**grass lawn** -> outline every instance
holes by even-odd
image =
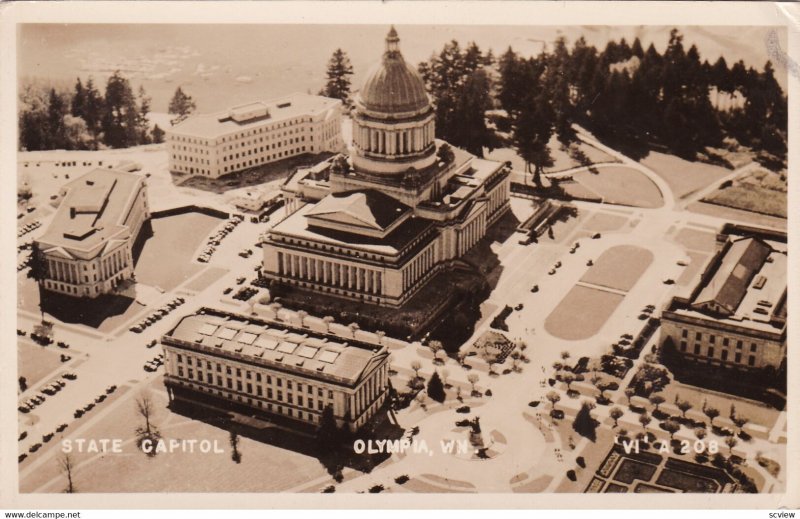
[[[160,378],[150,385],[150,394],[154,402],[155,412],[152,421],[159,429],[163,438],[180,440],[191,439],[216,441],[222,453],[180,452],[162,453],[150,458],[137,449],[135,442],[135,430],[143,421],[135,410],[135,401],[132,397],[124,401],[107,416],[79,435],[84,439],[119,438],[123,440],[123,454],[108,453],[104,455],[87,453],[73,454],[77,465],[74,474],[74,481],[78,492],[271,492],[284,490],[327,475],[326,470],[317,459],[240,436],[239,450],[243,456],[239,465],[231,460],[228,431],[173,413],[166,408],[166,394],[160,389]],[[44,485],[40,492],[61,492],[64,482],[53,457],[52,463],[47,463],[21,482],[20,492],[30,492]]]
[[[780,415],[780,411],[754,401],[739,398],[733,395],[718,393],[694,386],[687,385],[677,381],[669,383],[660,394],[664,397],[666,402],[674,402],[676,395],[682,400],[690,401],[694,410],[701,411],[704,401],[707,401],[709,406],[717,408],[720,412],[720,416],[727,418],[729,415],[731,404],[735,405],[737,414],[749,419],[751,423],[760,425],[770,428],[774,425]]]
[[[44,347],[26,342],[18,341],[18,375],[26,378],[28,387],[33,387],[51,372],[61,366],[60,353],[64,350],[59,350],[54,346]]]
[[[686,228],[682,228],[675,234],[675,241],[688,250],[709,253],[714,252],[716,248],[716,234],[713,232],[709,232]]]
[[[719,205],[700,202],[695,202],[687,206],[687,210],[701,214],[705,214],[729,220],[738,220],[753,225],[783,230],[787,230],[787,219],[771,216]]]
[[[604,251],[579,281],[586,283],[624,291],[630,290],[653,261],[653,255],[649,250],[634,246],[623,245],[613,247]]]
[[[656,152],[650,152],[647,157],[639,161],[644,165],[659,174],[669,185],[677,199],[682,199],[693,193],[702,189],[719,179],[731,173],[731,171],[722,167],[696,162],[687,161],[672,155]]]
[[[563,147],[559,142],[556,136],[552,136],[549,145],[550,153],[553,160],[553,166],[544,169],[546,173],[562,171],[586,165],[616,161],[612,156],[584,142],[574,143],[571,150]],[[487,159],[503,162],[510,161],[514,170],[521,172],[525,172],[525,163],[513,148],[507,147],[493,150],[486,155]]]
[[[702,200],[706,202],[747,211],[752,211],[782,218],[786,218],[788,212],[787,193],[764,188],[759,186],[752,186],[740,185],[718,190]]]
[[[576,285],[566,295],[545,320],[545,327],[548,333],[556,337],[567,340],[578,340],[590,338],[596,334],[605,323],[625,296],[600,290]]]
[[[605,203],[626,205],[635,207],[654,208],[663,206],[663,198],[659,189],[652,181],[643,174],[632,168],[621,166],[598,168],[597,174],[586,171],[574,174],[573,179],[590,191],[596,193]]]
[[[137,281],[167,291],[171,290],[200,271],[204,266],[194,262],[194,254],[198,247],[206,241],[208,234],[221,222],[218,218],[195,212],[151,219],[153,234],[146,242],[136,265],[135,272]],[[189,228],[193,232],[185,232]]]

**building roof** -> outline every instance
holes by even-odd
[[[752,228],[735,229],[726,225],[717,239],[727,239],[720,251],[710,260],[698,284],[688,296],[674,296],[663,314],[708,321],[715,326],[732,326],[739,330],[748,330],[775,339],[785,335],[786,325],[786,305],[788,264],[786,240],[786,234],[768,230],[764,231]],[[740,234],[727,234],[733,231]]]
[[[324,112],[341,103],[339,100],[302,93],[296,93],[284,97],[267,101],[259,101],[234,107],[230,109],[214,113],[193,115],[169,129],[168,133],[209,139],[213,139],[243,130],[259,127],[265,124],[289,119],[305,115],[313,115]]]
[[[411,212],[411,208],[391,197],[375,190],[365,190],[343,193],[332,193],[313,206],[306,214],[312,221],[323,220],[356,228],[361,227],[383,231],[403,217]]]
[[[394,227],[389,233],[382,237],[370,236],[321,227],[313,225],[313,220],[307,217],[307,212],[314,208],[314,204],[307,204],[274,226],[270,231],[270,237],[279,241],[278,236],[282,236],[317,242],[336,247],[390,256],[397,255],[405,250],[407,246],[433,225],[432,221],[424,218],[416,217],[412,215]],[[308,249],[309,252],[319,252],[315,249]]]
[[[722,313],[734,314],[746,293],[748,286],[762,266],[772,250],[766,243],[756,238],[743,238],[732,242],[722,258],[721,262],[716,272],[695,299],[694,305],[710,306]]]
[[[357,384],[363,375],[368,374],[374,366],[388,355],[383,347],[351,344],[340,339],[316,334],[312,335],[306,330],[297,330],[290,327],[239,315],[226,313],[204,308],[197,313],[183,317],[175,328],[165,335],[165,339],[171,338],[190,343],[198,350],[207,350],[212,354],[235,358],[307,378],[351,386]]]
[[[111,246],[116,245],[116,240],[127,237],[129,230],[125,224],[132,204],[140,187],[144,185],[143,177],[136,174],[109,169],[97,168],[63,186],[66,193],[47,230],[38,241],[43,252],[54,249],[69,255],[69,249],[87,251],[104,244]]]
[[[431,105],[423,80],[412,66],[408,65],[399,50],[398,45],[399,39],[393,26],[386,38],[387,48],[382,60],[371,69],[358,95],[358,103],[369,111],[389,115],[415,113],[428,109]]]

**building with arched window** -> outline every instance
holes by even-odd
[[[388,35],[382,60],[371,70],[355,99],[349,152],[312,167],[298,170],[283,186],[288,216],[274,226],[264,238],[263,274],[269,279],[298,288],[384,305],[401,306],[441,270],[449,268],[485,235],[488,227],[509,209],[510,186],[509,171],[504,164],[479,158],[435,138],[435,110],[419,74],[402,58],[397,32],[392,28]]]

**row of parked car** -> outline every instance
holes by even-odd
[[[39,220],[35,220],[27,224],[18,230],[17,234],[18,238],[23,236],[28,233],[39,228],[42,224]]]
[[[173,310],[179,306],[185,303],[185,299],[182,297],[177,297],[135,325],[129,328],[131,332],[140,333],[149,326],[160,320],[167,315]]]
[[[68,380],[74,380],[78,377],[73,373],[69,372],[64,374],[43,388],[40,393],[27,399],[18,407],[18,411],[26,414],[33,410],[44,402],[48,396],[53,396],[63,388]]]
[[[206,263],[210,260],[216,250],[216,248],[227,235],[234,230],[237,225],[242,221],[243,217],[240,215],[233,215],[219,231],[208,239],[208,242],[201,255],[197,259],[199,262]]]
[[[112,393],[116,391],[117,387],[116,385],[112,385],[107,388],[105,392],[101,394],[82,408],[76,409],[73,415],[76,419],[80,418],[85,414],[93,409],[99,404],[106,400]]]
[[[144,370],[148,372],[153,372],[157,370],[164,362],[164,355],[165,354],[161,353],[155,357],[151,360],[146,362],[143,367]]]

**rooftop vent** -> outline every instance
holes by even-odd
[[[286,108],[291,106],[291,102],[285,102],[283,103],[276,104],[277,108]]]

